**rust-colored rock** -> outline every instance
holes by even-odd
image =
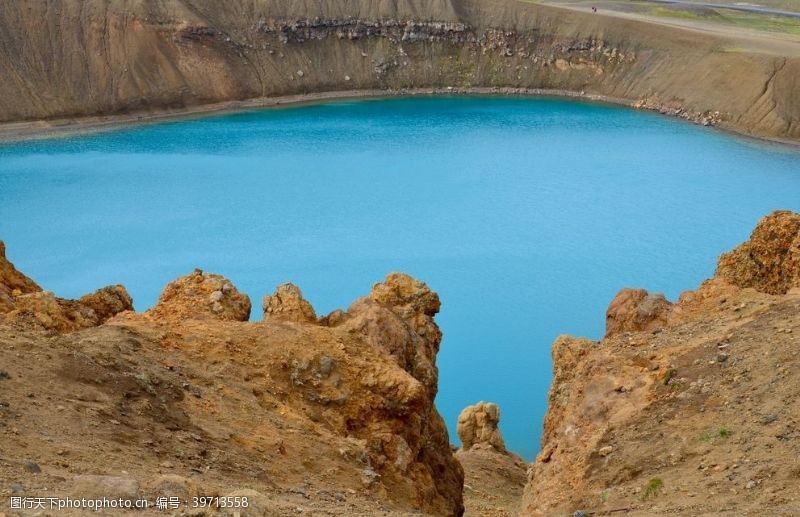
[[[748,288],[771,294],[782,294],[795,287],[800,287],[800,214],[788,211],[776,211],[762,219],[752,233],[750,239],[731,251],[722,255],[719,260],[715,275],[739,287]]]
[[[486,444],[503,453],[506,449],[502,435],[498,427],[500,419],[500,408],[495,404],[482,401],[474,405],[466,407],[459,415],[457,425],[457,431],[463,450],[468,450],[478,444]]]
[[[15,379],[3,396],[23,413],[15,422],[14,438],[34,443],[42,458],[70,453],[70,469],[106,476],[123,469],[148,492],[171,491],[182,497],[196,493],[230,493],[233,488],[245,484],[278,499],[270,511],[342,513],[341,497],[347,497],[347,514],[364,517],[397,509],[399,513],[457,516],[463,514],[463,469],[452,453],[445,424],[435,408],[436,380],[435,358],[442,335],[433,319],[439,299],[424,283],[395,273],[347,311],[336,311],[319,323],[297,287],[282,285],[265,305],[272,308],[264,322],[249,323],[250,300],[223,277],[197,271],[168,284],[157,305],[143,315],[130,311],[132,302],[122,286],[107,287],[76,301],[60,299],[48,292],[15,293],[13,310],[0,315],[0,342],[17,345],[0,348],[3,379]],[[96,455],[121,428],[136,450],[112,448],[100,460]],[[295,494],[305,490],[341,494],[336,499],[310,498],[306,507]],[[202,489],[189,482],[198,462],[213,466],[204,472]],[[32,393],[60,409],[44,415],[41,404],[22,404]],[[37,438],[43,434],[59,436],[58,449]],[[92,399],[92,412],[73,404]],[[28,362],[46,365],[29,374]],[[166,459],[161,450],[176,451]],[[125,310],[125,315],[100,323]],[[25,464],[14,454],[13,464]],[[134,445],[157,443],[159,448]]]
[[[793,287],[797,285],[797,238],[800,216],[780,211],[761,221],[748,242],[722,257],[716,277],[704,282],[697,290],[684,292],[674,306],[658,298],[648,303],[646,290],[623,290],[611,305],[609,334],[600,342],[562,336],[553,345],[553,376],[539,455],[530,468],[522,505],[521,515],[569,515],[579,511],[596,516],[622,509],[638,515],[674,514],[713,515],[723,508],[734,514],[793,513],[792,501],[771,496],[776,493],[795,493],[800,487],[795,471],[796,445],[780,438],[797,412],[787,401],[797,400],[800,375],[792,366],[797,348],[795,334],[800,326],[800,294]],[[718,483],[734,488],[698,496],[697,488]],[[767,490],[762,471],[780,480],[773,493]]]
[[[118,313],[132,309],[132,300],[123,286],[118,285],[104,288],[83,297],[79,300],[68,300],[56,297],[52,292],[42,291],[21,295],[15,298],[14,308],[5,315],[6,321],[13,321],[24,324],[30,324],[47,329],[63,332],[67,332],[99,325]]]
[[[435,359],[442,337],[441,331],[432,319],[441,306],[438,295],[425,284],[403,273],[391,273],[383,283],[376,284],[369,295],[354,302],[345,314],[333,320],[349,331],[361,334],[366,341],[389,352],[403,368],[426,386],[431,396],[435,397],[438,380],[438,371],[435,365]]]
[[[80,304],[93,310],[97,319],[98,324],[102,323],[115,315],[125,311],[133,310],[133,300],[123,285],[115,285],[105,287],[82,297],[78,300]]]
[[[12,263],[8,261],[5,255],[5,244],[0,240],[0,321],[12,322],[22,325],[66,332],[99,325],[120,312],[132,309],[132,301],[124,287],[120,285],[103,288],[78,300],[68,300],[56,297],[53,293],[44,291],[32,280],[16,269]]]
[[[146,314],[155,319],[173,320],[196,319],[213,319],[225,321],[247,321],[250,315],[251,303],[248,296],[238,291],[230,281],[220,275],[208,273],[198,269],[186,276],[169,283],[161,294],[157,303],[152,309],[148,310]]]
[[[625,288],[620,291],[609,305],[606,315],[606,337],[622,332],[651,331],[662,329],[667,323],[673,305],[660,293],[650,293],[643,289],[635,289]]]
[[[313,323],[317,321],[317,316],[311,304],[304,298],[300,289],[292,283],[286,283],[279,286],[273,294],[265,296],[262,304],[264,321],[291,321],[303,323]]]
[[[11,310],[14,305],[14,298],[22,294],[26,294],[41,291],[41,288],[32,280],[17,270],[14,266],[6,257],[6,250],[4,242],[0,240],[0,312],[6,312]]]
[[[425,284],[403,273],[392,273],[381,283],[375,285],[369,295],[354,302],[345,313],[326,318],[329,325],[358,337],[377,349],[389,354],[401,368],[420,384],[422,398],[418,403],[413,418],[407,421],[399,435],[372,432],[372,448],[389,452],[386,458],[395,458],[391,463],[378,459],[383,468],[390,466],[389,474],[397,480],[407,475],[409,458],[414,457],[426,468],[414,476],[418,479],[427,479],[432,490],[451,505],[446,512],[460,515],[463,511],[462,487],[464,474],[461,466],[450,451],[449,436],[443,420],[435,408],[434,401],[438,387],[438,372],[435,362],[442,336],[433,318],[440,308],[439,296]]]

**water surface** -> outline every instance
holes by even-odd
[[[0,238],[6,241],[10,258],[37,282],[63,296],[75,297],[110,283],[126,284],[140,311],[152,305],[165,283],[198,267],[223,274],[252,297],[257,315],[261,297],[283,281],[297,282],[320,314],[347,305],[392,271],[405,271],[426,282],[442,296],[439,406],[455,440],[454,425],[460,409],[479,400],[495,401],[502,407],[502,428],[509,446],[529,458],[536,453],[551,375],[550,344],[561,332],[599,338],[603,333],[605,307],[620,287],[637,286],[674,296],[712,274],[717,255],[745,239],[760,216],[780,207],[800,210],[800,153],[789,149],[750,141],[647,113],[594,104],[545,99],[442,97],[343,102],[250,112],[144,126],[106,134],[0,146]]]

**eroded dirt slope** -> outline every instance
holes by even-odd
[[[263,0],[144,2],[71,0],[63,2],[3,2],[0,6],[0,122],[68,118],[120,113],[153,113],[225,101],[344,90],[394,91],[435,87],[502,87],[556,90],[609,97],[646,108],[755,135],[798,140],[800,130],[800,41],[782,39],[755,46],[733,33],[715,34],[513,0],[457,0],[381,2],[358,0],[293,1]]]

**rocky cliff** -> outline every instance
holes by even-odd
[[[617,99],[621,102],[759,136],[800,140],[800,63],[796,42],[780,41],[775,45],[752,45],[734,34],[717,34],[555,8],[517,0],[457,0],[378,2],[359,0],[288,1],[263,0],[144,2],[67,1],[63,2],[5,2],[0,5],[0,74],[0,123],[131,113],[142,115],[224,102],[336,91],[400,92],[411,89],[442,88],[482,88],[544,89]]]
[[[3,435],[0,474],[4,495],[21,496],[119,497],[127,500],[175,495],[191,503],[193,495],[245,495],[252,506],[241,515],[375,515],[381,512],[462,515],[463,470],[450,448],[447,430],[434,405],[438,374],[435,361],[442,335],[433,319],[439,308],[439,297],[422,282],[394,273],[347,309],[318,320],[298,288],[283,286],[264,302],[267,309],[264,322],[248,322],[251,300],[223,277],[198,270],[169,284],[154,307],[142,314],[133,312],[130,298],[121,286],[107,288],[73,302],[46,293],[11,265],[0,243],[0,388],[0,431]]]
[[[720,258],[716,275],[694,291],[684,292],[675,304],[641,290],[623,290],[609,307],[607,335],[601,342],[562,336],[552,345],[554,375],[539,456],[531,466],[523,502],[524,515],[562,515],[579,511],[592,515],[620,512],[637,515],[677,514],[684,515],[750,514],[791,515],[800,512],[800,471],[797,464],[800,405],[800,365],[797,360],[797,334],[800,330],[800,281],[797,268],[800,214],[777,212],[761,220],[748,241]]]

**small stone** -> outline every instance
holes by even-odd
[[[751,480],[747,482],[745,486],[746,489],[753,489],[756,485],[755,481]]]
[[[289,492],[299,495],[307,499],[310,498],[307,491],[306,487],[301,485],[301,486],[290,489]]]
[[[212,294],[208,297],[211,303],[215,303],[219,302],[223,299],[224,295],[223,291],[218,290],[211,293]]]
[[[41,469],[39,465],[33,462],[26,462],[24,466],[25,470],[28,472],[36,474],[41,473]]]
[[[607,456],[613,452],[613,447],[611,446],[604,446],[598,450],[598,454],[602,457],[606,457]]]
[[[727,353],[719,352],[716,357],[717,362],[722,363],[727,361],[728,357],[729,357]]]
[[[11,379],[11,376],[8,372],[4,370],[0,370],[0,380],[6,380]]]
[[[334,359],[328,356],[323,356],[319,358],[320,368],[320,374],[324,377],[328,377],[333,370],[336,364]]]
[[[348,75],[345,75],[344,78],[345,81],[350,81],[351,79],[352,78]]]
[[[376,482],[381,476],[371,468],[368,467],[362,470],[362,483],[366,486],[370,486]]]
[[[298,77],[302,77],[304,76],[304,72],[302,70],[298,70],[296,73]]]
[[[778,420],[778,419],[777,415],[771,414],[762,417],[760,421],[761,425],[767,425],[774,422]]]

